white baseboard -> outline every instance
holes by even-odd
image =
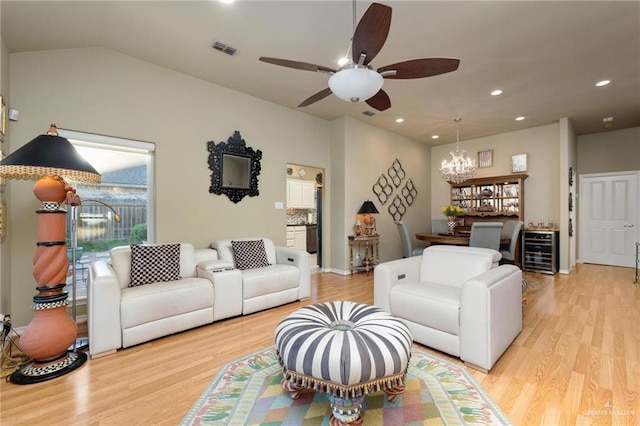
[[[87,321],[87,315],[78,315],[76,318],[76,323],[79,324],[85,324]],[[28,326],[22,326],[20,327],[14,328],[14,330],[17,334],[21,335],[27,327]]]

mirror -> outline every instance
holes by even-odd
[[[222,156],[222,186],[226,188],[242,188],[246,189],[250,188],[250,181],[251,159],[250,157],[240,156],[224,153]]]
[[[225,142],[216,143],[210,140],[207,144],[209,155],[208,163],[211,171],[211,185],[208,192],[219,195],[226,194],[232,202],[237,203],[247,196],[259,196],[258,183],[258,178],[261,168],[260,161],[262,157],[262,152],[247,146],[245,142],[241,137],[239,131],[235,131],[233,135]]]

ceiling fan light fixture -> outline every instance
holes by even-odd
[[[368,68],[354,67],[340,70],[331,76],[328,83],[331,90],[337,97],[343,100],[353,102],[360,102],[365,101],[375,95],[383,87],[383,77],[377,72]]]

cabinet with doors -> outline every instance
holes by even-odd
[[[297,225],[293,226],[287,226],[287,247],[299,249],[305,251],[307,250],[307,229],[306,225]]]
[[[524,181],[529,175],[523,174],[508,175],[470,179],[458,184],[451,183],[451,204],[459,206],[463,209],[465,218],[464,225],[469,226],[475,221],[496,221],[517,220],[524,221]]]
[[[523,270],[544,273],[555,274],[559,269],[559,231],[556,229],[548,229],[544,230],[540,229],[525,229],[523,232],[522,257]]]
[[[294,179],[287,179],[287,208],[300,208],[309,209],[314,208],[314,181],[309,181]]]

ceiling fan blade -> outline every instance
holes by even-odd
[[[373,108],[380,111],[383,111],[391,107],[391,102],[389,97],[384,90],[380,89],[374,96],[365,101],[366,103]]]
[[[297,106],[300,107],[304,107],[314,103],[322,99],[323,99],[329,95],[333,93],[332,92],[330,88],[327,88],[313,95],[302,102]]]
[[[377,3],[372,3],[359,22],[353,35],[352,48],[352,57],[354,63],[358,63],[362,52],[365,56],[364,65],[370,63],[379,52],[383,46],[387,38],[390,28],[392,11],[391,7]]]
[[[266,57],[260,57],[259,60],[263,62],[271,63],[272,64],[291,68],[308,71],[317,72],[334,73],[337,71],[331,68],[319,65],[297,61]]]
[[[423,59],[418,59],[410,60],[389,65],[377,69],[377,72],[381,73],[385,79],[409,79],[429,77],[454,71],[459,67],[460,60],[455,58],[427,58]],[[396,74],[383,75],[389,71],[396,71]]]

